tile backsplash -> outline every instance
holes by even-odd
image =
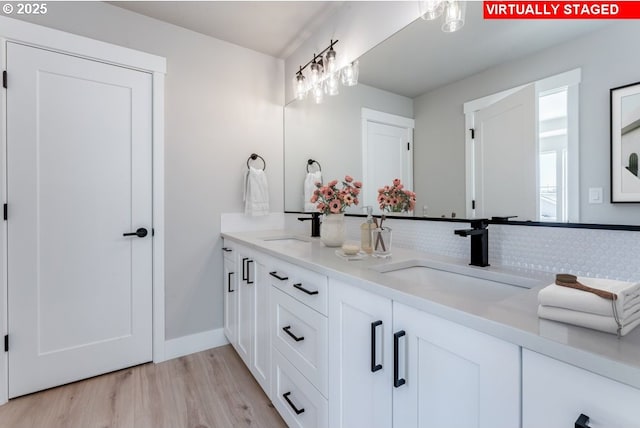
[[[492,264],[552,272],[564,272],[582,276],[591,276],[627,280],[640,281],[640,232],[628,231],[508,225],[489,225],[489,259]],[[423,251],[441,254],[465,260],[469,259],[470,240],[453,234],[453,230],[470,227],[467,223],[455,223],[435,221],[399,220],[390,219],[386,224],[393,228],[393,245]],[[359,240],[360,226],[364,219],[356,217],[346,217],[348,239]],[[285,222],[287,228],[305,232],[309,230],[309,222],[300,222],[296,219],[302,215],[287,214]]]

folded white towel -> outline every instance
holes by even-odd
[[[538,295],[538,300],[541,305],[557,307],[605,316],[612,316],[612,306],[611,301],[600,297],[593,293],[553,284],[542,289]],[[640,281],[635,283],[615,280],[583,277],[578,277],[579,282],[590,287],[613,292],[619,296],[615,303],[619,316],[623,318],[626,311],[640,301]]]
[[[588,313],[549,306],[539,305],[538,310],[538,317],[589,328],[605,332],[617,334],[619,326],[613,316],[605,316]],[[619,335],[624,336],[640,324],[640,306],[635,312],[629,313],[627,317],[623,320],[621,318]]]
[[[318,182],[322,183],[322,175],[321,171],[316,171],[307,173],[305,177],[303,186],[304,196],[304,212],[313,212],[317,211],[316,204],[309,202],[312,196],[317,187],[314,185]]]
[[[261,216],[269,214],[269,193],[265,171],[263,170],[250,167],[245,176],[243,201],[245,202],[245,214],[253,216]]]

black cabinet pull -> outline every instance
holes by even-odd
[[[281,329],[297,342],[303,341],[304,339],[304,337],[298,337],[294,335],[294,334],[290,332],[291,326],[289,325],[284,327]]]
[[[233,250],[227,247],[222,247],[222,250],[225,252],[232,252]]]
[[[242,279],[243,281],[247,281],[247,271],[246,267],[247,263],[246,263],[249,259],[245,257],[245,258],[242,259]]]
[[[125,237],[132,236],[136,236],[140,238],[146,237],[148,233],[147,229],[145,228],[138,228],[135,232],[123,233],[124,238]]]
[[[255,281],[250,280],[250,274],[251,272],[249,268],[249,264],[254,262],[250,259],[248,260],[247,261],[247,280],[246,278],[247,284],[253,284],[254,282]]]
[[[288,277],[282,277],[278,275],[277,271],[274,271],[269,273],[270,275],[278,279],[279,280],[283,281],[288,280]]]
[[[293,284],[293,287],[309,295],[316,295],[320,292],[317,291],[319,290],[311,291],[307,289],[302,286],[302,283],[295,283],[297,284]]]
[[[304,408],[298,409],[292,402],[289,398],[289,397],[291,394],[291,392],[288,392],[284,394],[283,393],[283,397],[296,414],[298,415],[304,412],[305,410]]]
[[[588,424],[590,418],[587,415],[581,414],[580,415],[576,421],[574,427],[577,428],[590,428]]]
[[[399,378],[399,339],[407,334],[402,330],[394,333],[394,387],[398,388],[406,383],[406,380],[403,378]]]
[[[236,291],[231,289],[231,276],[235,273],[233,272],[229,272],[228,275],[228,292],[230,293]]]
[[[383,368],[382,364],[376,364],[376,327],[383,325],[382,319],[371,323],[371,372],[375,372]]]

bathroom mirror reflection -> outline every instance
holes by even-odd
[[[475,217],[517,215],[519,220],[640,225],[640,204],[610,204],[609,133],[609,89],[640,80],[640,57],[632,54],[640,29],[635,22],[577,21],[484,21],[481,2],[469,2],[465,27],[456,33],[444,34],[437,23],[419,19],[360,57],[360,82],[357,86],[340,88],[340,93],[317,105],[309,98],[285,106],[285,211],[304,211],[303,187],[308,158],[320,161],[324,182],[347,174],[364,181],[363,197],[357,212],[365,205],[376,205],[377,187],[394,174],[416,192],[417,201],[414,216],[471,218]],[[470,127],[476,131],[472,140]]]

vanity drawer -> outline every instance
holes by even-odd
[[[225,260],[232,263],[235,263],[234,256],[235,258],[235,246],[229,241],[227,241],[223,240],[222,249],[223,255]]]
[[[277,261],[272,264],[273,268],[270,272],[270,276],[271,284],[308,306],[326,316],[327,315],[328,295],[327,291],[328,287],[328,280],[326,276],[293,265],[285,262]]]
[[[290,296],[277,289],[272,287],[272,304],[274,329],[272,335],[272,345],[283,354],[323,395],[327,396],[328,382],[328,352],[327,348],[328,336],[328,323],[327,318],[297,301]]]
[[[328,402],[300,372],[283,356],[275,349],[273,355],[273,370],[272,377],[274,381],[272,401],[274,405],[289,427],[320,428],[328,428]]]

